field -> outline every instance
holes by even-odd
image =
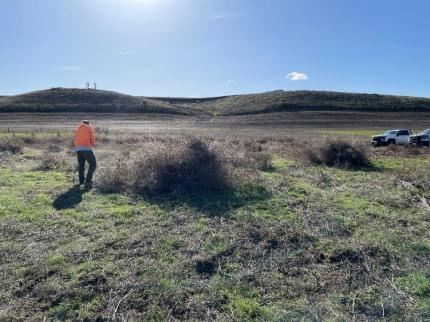
[[[369,135],[379,133],[389,127],[407,127],[418,130],[426,127],[424,113],[302,112],[212,118],[205,116],[180,117],[126,114],[0,114],[0,321],[137,321],[141,320],[302,321],[364,321],[369,320],[422,321],[430,319],[430,149],[391,147],[374,149],[368,148]],[[70,152],[71,130],[81,118],[90,118],[97,130],[98,143],[95,150],[98,160],[94,189],[88,191],[76,185],[75,156]],[[371,167],[330,166],[312,163],[311,152],[339,140],[347,141],[370,158]],[[171,165],[196,179],[196,187],[181,187]],[[142,165],[173,177],[168,183],[155,176],[154,182],[145,182],[148,172]]]
[[[199,133],[210,132],[217,134],[221,131],[231,136],[254,137],[268,133],[272,136],[287,134],[305,135],[316,132],[328,134],[353,134],[366,135],[369,140],[371,135],[378,134],[390,128],[408,128],[416,132],[429,127],[428,118],[430,113],[419,112],[348,112],[318,111],[297,111],[293,112],[271,113],[236,116],[220,116],[216,117],[202,116],[180,116],[174,115],[119,113],[112,114],[100,113],[0,113],[0,132],[27,132],[31,131],[48,132],[68,132],[73,131],[77,124],[84,119],[91,119],[99,132],[120,131],[142,133],[194,133],[197,128]]]

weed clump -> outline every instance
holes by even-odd
[[[274,171],[275,169],[274,165],[273,164],[271,155],[266,153],[267,154],[261,154],[259,158],[257,159],[258,161],[258,166],[257,168],[262,171]]]
[[[21,154],[23,150],[22,143],[20,140],[12,138],[0,138],[0,152],[4,153],[13,154]]]
[[[59,145],[51,143],[48,143],[45,147],[45,151],[49,153],[58,153],[62,151],[62,149]]]
[[[103,193],[117,193],[129,190],[130,180],[130,162],[125,158],[119,158],[112,167],[103,169],[98,181],[98,189]]]
[[[328,141],[317,147],[307,150],[307,157],[309,161],[315,164],[325,165],[331,167],[336,167],[350,169],[367,169],[374,168],[364,148],[352,144],[347,142],[336,140]]]
[[[167,144],[161,145],[150,143],[145,145],[141,155],[134,160],[120,160],[114,168],[106,169],[99,184],[101,191],[108,192],[118,192],[126,190],[141,194],[157,194],[155,193],[167,194],[175,192],[182,193],[193,193],[207,191],[226,191],[230,186],[226,169],[216,152],[209,150],[208,146],[201,140],[192,139],[181,145],[175,144]]]
[[[261,144],[260,146],[251,144],[254,141],[245,141],[245,143],[236,145],[230,142],[216,142],[215,145],[217,150],[224,160],[225,160],[234,167],[237,168],[257,170],[264,171],[273,171],[274,167],[272,161],[272,154],[262,149]]]
[[[45,153],[42,157],[40,161],[40,163],[36,168],[36,170],[41,171],[49,171],[56,170],[73,171],[73,167],[68,161],[64,155],[59,153]]]
[[[49,143],[45,145],[43,153],[39,158],[39,164],[35,168],[35,170],[40,171],[59,171],[72,172],[77,170],[76,166],[69,156],[68,158],[67,152],[63,151],[59,145],[51,143]]]
[[[197,140],[190,140],[183,149],[179,148],[175,150],[164,150],[163,153],[155,154],[146,159],[139,161],[136,165],[136,188],[140,191],[168,193],[178,190],[182,192],[215,191],[221,191],[226,189],[228,185],[227,175],[224,167],[215,152],[209,150],[207,146],[203,141]]]

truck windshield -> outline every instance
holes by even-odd
[[[426,135],[430,134],[430,129],[425,129],[427,130],[423,130],[423,131],[418,134],[420,135]]]
[[[398,131],[392,130],[388,130],[390,131],[386,131],[386,132],[382,134],[385,136],[391,135],[396,133]]]

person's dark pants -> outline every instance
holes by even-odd
[[[95,154],[91,151],[78,151],[77,153],[77,157],[79,169],[79,183],[82,184],[86,183],[87,184],[91,184],[92,180],[93,174],[97,166]],[[89,166],[88,171],[86,177],[85,176],[85,162],[88,162]]]

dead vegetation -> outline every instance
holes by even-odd
[[[12,154],[18,154],[22,153],[23,147],[22,149],[23,143],[23,142],[16,138],[0,138],[0,151],[1,153]]]
[[[106,138],[103,139],[106,144],[116,144],[120,141],[124,147],[114,162],[102,168],[102,172],[98,186],[102,192],[115,192],[126,191],[144,194],[182,192],[189,193],[207,191],[227,192],[236,186],[245,183],[250,176],[254,176],[255,171],[271,171],[275,169],[272,160],[272,156],[274,152],[285,153],[291,145],[285,145],[283,140],[278,141],[270,138],[258,141],[250,139],[246,140],[231,140],[224,138],[218,138],[202,137],[197,139],[192,137],[150,136],[144,136],[139,139],[122,136],[113,142]]]
[[[307,150],[307,155],[310,162],[331,167],[337,167],[349,169],[371,169],[373,166],[364,147],[359,145],[343,141],[338,141],[329,140],[317,146],[313,146]]]
[[[71,172],[76,170],[76,165],[73,164],[74,160],[72,161],[70,157],[65,153],[61,151],[55,152],[47,151],[40,157],[39,164],[35,169],[41,171],[62,171]]]
[[[106,192],[130,191],[141,194],[170,193],[192,193],[206,191],[226,191],[230,189],[229,177],[226,169],[216,152],[210,151],[207,145],[201,140],[191,139],[178,144],[166,143],[162,145],[151,143],[146,143],[137,151],[137,155],[132,159],[124,156],[117,161],[115,165],[104,169],[98,186],[101,191]]]

